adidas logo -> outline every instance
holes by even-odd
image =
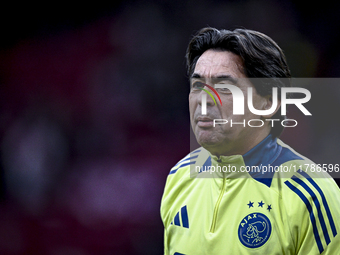
[[[187,210],[187,206],[183,206],[180,210],[176,215],[171,223],[172,224],[177,226],[181,226],[185,228],[189,228],[189,222]],[[182,221],[182,225],[181,223]]]

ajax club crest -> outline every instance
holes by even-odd
[[[243,245],[249,248],[257,248],[261,246],[266,243],[270,236],[271,232],[271,224],[267,216],[261,213],[251,213],[243,218],[239,225],[238,232],[239,239]]]

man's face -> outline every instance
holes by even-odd
[[[201,55],[196,64],[191,80],[191,90],[189,96],[189,104],[191,124],[197,140],[199,144],[215,155],[226,155],[243,154],[253,147],[253,143],[257,144],[256,140],[258,136],[264,137],[269,134],[270,127],[267,125],[261,128],[248,126],[248,120],[253,119],[259,119],[260,117],[250,112],[246,104],[247,100],[247,91],[248,87],[253,87],[253,104],[256,109],[263,109],[269,101],[264,97],[258,95],[254,87],[242,71],[243,65],[242,60],[239,56],[227,51],[208,50]],[[203,83],[213,86],[216,84],[231,84],[237,86],[242,90],[245,100],[244,115],[237,115],[233,116],[233,97],[229,89],[216,89],[222,101],[222,107],[216,97],[216,105],[210,96],[207,94],[207,115],[201,115],[202,99],[202,94],[207,93],[196,87]],[[224,119],[229,122],[226,124],[213,126],[213,119]],[[236,124],[231,127],[230,121],[241,123],[245,120],[245,128],[243,124]]]

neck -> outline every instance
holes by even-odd
[[[221,156],[242,155],[243,155],[249,151],[262,141],[268,136],[270,132],[258,132],[260,133],[249,135],[251,136],[246,136],[241,139],[236,140],[232,141],[227,141],[221,145],[217,147],[205,148],[206,149],[213,155],[217,156],[217,157]]]

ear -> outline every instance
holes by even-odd
[[[264,98],[264,102],[263,109],[266,110],[270,109],[271,108],[273,104],[273,100],[272,95],[268,95],[263,97]],[[275,111],[273,113],[266,115],[262,115],[261,118],[266,119],[268,119],[275,115],[277,113],[281,106],[281,101],[278,99],[277,105]]]

